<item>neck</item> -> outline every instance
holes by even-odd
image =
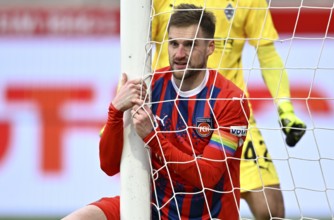
[[[181,85],[181,81],[183,80],[173,77],[173,79],[177,87],[182,91],[188,91],[192,90],[196,88],[203,82],[206,72],[206,70],[202,70],[198,71],[192,71],[188,72],[183,81]]]

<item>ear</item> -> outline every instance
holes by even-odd
[[[215,48],[215,41],[214,40],[210,40],[208,43],[207,53],[209,56],[214,52]]]

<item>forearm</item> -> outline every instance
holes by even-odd
[[[112,104],[109,106],[108,119],[100,139],[99,147],[100,167],[106,174],[111,176],[117,174],[120,170],[120,165],[121,157],[123,146],[123,112],[118,110],[114,108]]]
[[[262,71],[262,75],[264,80],[271,95],[275,100],[278,103],[285,101],[290,98],[290,90],[288,76],[287,71],[285,70],[283,62],[276,50],[274,44],[268,44],[270,45],[259,46],[257,53],[260,64]]]
[[[214,158],[220,162],[214,162],[203,158],[212,158],[213,155],[208,151],[205,151],[201,157],[195,159],[193,155],[186,154],[180,150],[172,144],[161,134],[156,134],[153,133],[144,139],[144,140],[150,147],[152,151],[152,157],[165,157],[167,163],[169,161],[168,167],[173,172],[177,174],[195,187],[202,188],[202,181],[205,187],[209,187],[211,188],[217,184],[226,169],[226,163],[227,162],[223,161],[225,158],[224,154],[220,154],[219,158]],[[217,156],[216,152],[214,157],[218,157]],[[198,165],[197,167],[196,162]]]

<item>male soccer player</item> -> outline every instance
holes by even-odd
[[[174,12],[168,26],[169,41],[168,45],[169,61],[169,66],[161,69],[153,76],[151,88],[152,107],[150,109],[140,98],[138,81],[128,81],[123,78],[121,87],[115,98],[109,106],[108,119],[100,141],[100,152],[101,168],[109,175],[113,175],[119,172],[123,140],[123,112],[132,108],[133,122],[136,131],[150,149],[152,167],[157,173],[154,180],[155,192],[152,201],[159,209],[152,208],[152,219],[224,219],[235,220],[239,219],[240,186],[239,181],[240,158],[243,144],[247,131],[249,112],[249,105],[243,91],[216,71],[206,69],[208,57],[213,53],[215,46],[213,38],[215,30],[215,18],[213,14],[191,4],[181,4],[177,9],[194,9]],[[94,219],[120,219],[119,197],[105,198],[90,205],[90,211],[95,210]],[[92,218],[83,211],[78,210],[66,219],[85,219]],[[162,120],[154,120],[158,117]]]
[[[153,0],[154,8],[152,31],[152,40],[157,42],[153,65],[153,69],[158,69],[168,64],[168,55],[167,50],[168,38],[167,27],[170,17],[175,5],[182,3],[191,3],[197,5],[204,6],[216,15],[215,50],[208,60],[208,67],[215,68],[224,76],[236,84],[242,90],[246,91],[242,67],[242,52],[246,41],[256,48],[263,78],[278,107],[278,111],[281,125],[286,136],[286,141],[289,146],[294,146],[301,138],[305,132],[306,125],[295,115],[293,106],[290,100],[290,93],[288,77],[282,61],[274,46],[274,42],[278,37],[266,0],[167,0],[163,1]],[[275,218],[285,218],[284,204],[278,176],[270,155],[251,111],[249,130],[243,150],[241,165],[241,197],[247,202],[256,220],[265,220]]]

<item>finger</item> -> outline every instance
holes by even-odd
[[[129,88],[130,93],[135,94],[139,96],[145,96],[147,92],[145,91],[147,90],[143,89],[140,85],[131,85]]]
[[[137,116],[138,117],[140,113],[139,114],[140,106],[141,105],[134,105],[132,108],[131,112],[132,116],[132,117],[136,117]]]
[[[146,95],[146,89],[144,88],[140,85],[133,85],[133,87],[131,87],[132,89],[140,94],[145,93]]]
[[[143,80],[141,86],[141,87],[145,89],[146,90],[147,90],[147,86],[145,82]]]
[[[130,80],[127,82],[135,85],[140,85],[141,86],[143,82],[141,79],[131,79],[133,80]]]
[[[143,93],[142,91],[140,95],[139,93],[139,99],[143,100],[144,102],[146,98],[147,100],[147,94],[144,90]]]
[[[147,114],[151,115],[152,112],[151,111],[150,107],[148,105],[144,105],[143,108],[143,112],[144,110]]]
[[[139,120],[143,120],[149,116],[149,114],[146,109],[145,110],[143,106],[138,106],[138,108],[134,109],[136,113],[136,116],[137,114]]]
[[[120,88],[124,86],[128,80],[128,78],[126,74],[127,73],[122,73],[121,80],[118,85],[117,89],[117,93],[120,89]]]
[[[149,99],[148,100],[148,95],[147,94],[143,94],[140,98],[142,100],[146,103],[148,103]]]
[[[134,104],[133,108],[137,109],[141,106],[143,105],[144,101],[141,99],[140,99],[139,95],[137,98],[133,99],[132,103]]]
[[[145,89],[145,91],[147,90],[147,86],[145,82],[143,80],[139,79],[135,79],[128,82],[131,83],[134,85],[136,85],[137,88],[144,91]]]
[[[127,74],[126,73],[122,73],[121,86],[125,85],[128,80]]]
[[[132,111],[134,111],[136,113],[140,107],[140,105],[135,104],[132,109]]]
[[[138,122],[140,114],[139,113],[140,108],[133,108],[131,111],[132,118],[136,119]]]
[[[152,113],[149,107],[147,106],[142,106],[138,109],[137,113],[140,118],[140,120],[144,120],[145,121],[149,120],[152,121],[153,117]]]
[[[135,86],[135,88],[138,93],[139,94],[143,96],[145,96],[147,92],[147,90],[144,86],[143,88],[141,84],[140,86],[139,84]]]

